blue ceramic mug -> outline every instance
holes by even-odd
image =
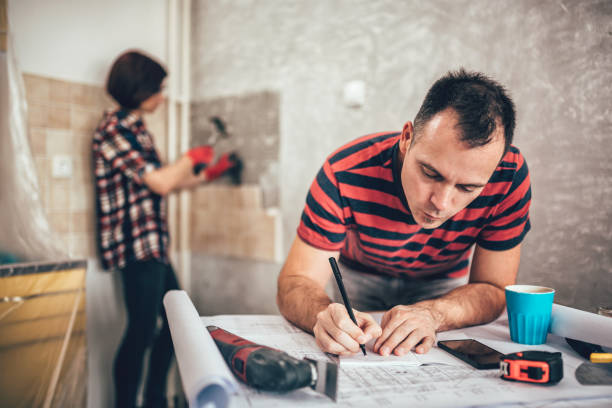
[[[505,292],[510,331],[511,340],[520,344],[535,345],[545,343],[550,323],[550,319],[555,290],[551,288],[541,286],[523,285],[510,285],[505,287]]]

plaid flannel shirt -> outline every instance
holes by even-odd
[[[153,192],[143,181],[143,175],[162,166],[152,138],[141,118],[124,110],[106,112],[94,135],[92,146],[96,189],[98,244],[102,264],[105,269],[122,269],[130,262],[151,259],[158,259],[163,262],[168,262],[168,250],[169,240],[166,216],[166,203],[163,197]]]

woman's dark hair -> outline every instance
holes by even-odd
[[[114,62],[107,79],[106,88],[107,92],[117,101],[122,108],[133,110],[139,108],[142,102],[151,96],[161,91],[161,85],[167,74],[166,70],[157,62],[149,57],[137,51],[128,51],[119,56]]]
[[[459,116],[459,125],[462,131],[462,140],[473,147],[485,145],[490,142],[492,133],[496,128],[498,119],[504,128],[505,150],[506,152],[512,142],[515,125],[515,108],[513,102],[502,85],[480,73],[474,72],[466,72],[463,68],[455,72],[449,72],[443,77],[437,80],[428,92],[422,105],[414,120],[414,125],[417,136],[429,120],[438,113],[448,108],[454,109]]]

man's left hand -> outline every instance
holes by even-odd
[[[415,351],[420,354],[427,353],[431,348],[435,342],[437,329],[440,325],[435,312],[429,306],[416,304],[414,305],[400,305],[396,306],[384,313],[381,322],[382,334],[376,341],[373,347],[374,351],[384,356],[394,353],[396,355],[401,356],[409,352],[412,348],[416,347]]]

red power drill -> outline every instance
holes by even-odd
[[[338,365],[332,362],[307,359],[299,360],[282,351],[265,346],[257,344],[215,326],[206,326],[226,362],[233,373],[246,384],[258,389],[269,391],[289,391],[308,386],[316,391],[326,395],[336,401],[337,387]]]

